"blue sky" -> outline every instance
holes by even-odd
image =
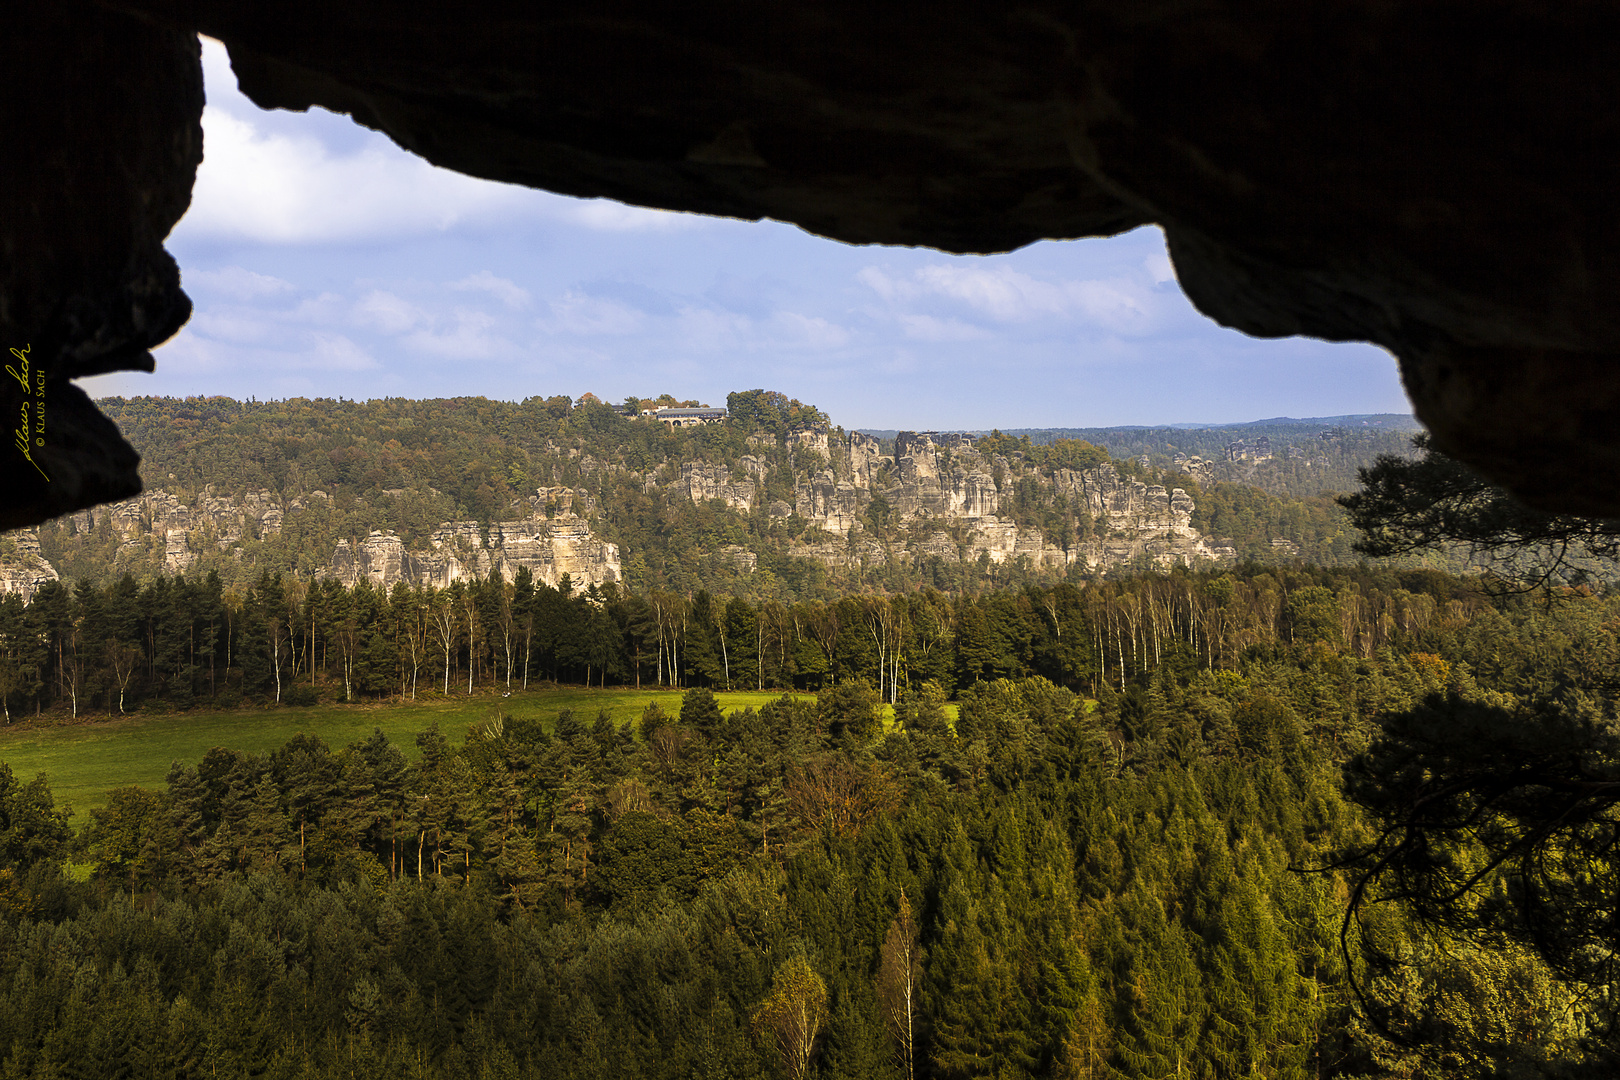
[[[168,240],[196,309],[189,326],[156,353],[156,375],[120,374],[85,381],[91,394],[372,397],[478,395],[507,399],[592,392],[607,400],[666,392],[722,405],[727,391],[764,386],[816,404],[846,427],[957,429],[1211,422],[1407,410],[1392,357],[1375,347],[1293,339],[1262,342],[1222,328],[1195,312],[1178,288],[1158,229],[1145,228],[1110,240],[1044,242],[1001,256],[953,256],[926,249],[851,246],[814,237],[788,224],[743,222],[576,199],[473,179],[429,166],[380,136],[331,113],[262,112],[238,92],[223,46],[205,40],[205,157],[190,210]]]

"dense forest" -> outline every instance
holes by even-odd
[[[142,586],[130,574],[104,587],[47,583],[28,605],[14,595],[0,599],[0,700],[6,716],[49,710],[124,712],[261,701],[313,704],[321,695],[341,702],[527,686],[533,680],[613,685],[816,690],[859,679],[892,704],[927,682],[954,694],[984,680],[1038,676],[1095,698],[1109,686],[1120,692],[1176,649],[1207,670],[1230,667],[1249,651],[1322,639],[1359,657],[1373,657],[1399,639],[1487,602],[1480,586],[1427,571],[1271,569],[1251,566],[1232,572],[1158,572],[1080,588],[1067,584],[953,597],[935,590],[846,596],[834,602],[782,603],[604,587],[552,588],[521,570],[512,584],[496,576],[436,589],[399,584],[385,593],[363,580],[351,589],[332,579],[309,582],[265,575],[244,594],[226,593],[217,576],[158,578]]]
[[[267,756],[218,749],[173,767],[165,790],[120,789],[74,835],[41,780],[21,782],[0,770],[0,1061],[8,1075],[1011,1077],[1447,1077],[1611,1075],[1609,997],[1494,907],[1529,879],[1490,860],[1490,830],[1429,836],[1428,848],[1479,879],[1462,896],[1479,932],[1440,934],[1400,881],[1367,878],[1364,856],[1392,833],[1421,731],[1400,719],[1467,712],[1482,746],[1510,727],[1555,714],[1570,731],[1611,731],[1620,600],[1579,590],[1501,595],[1436,572],[1243,568],[1231,572],[1150,574],[1078,590],[1065,585],[954,599],[936,594],[851,597],[830,607],[792,612],[779,642],[765,607],[695,598],[634,647],[634,612],[659,596],[517,592],[486,581],[464,591],[459,611],[531,606],[546,619],[598,620],[616,661],[510,648],[486,621],[406,681],[395,610],[442,599],[313,586],[297,600],[274,578],[238,600],[204,579],[65,589],[4,610],[11,667],[31,680],[9,703],[64,711],[61,620],[124,645],[131,675],[78,686],[82,705],[256,697],[310,685],[321,695],[461,693],[552,674],[675,680],[688,687],[674,716],[653,705],[631,728],[584,716],[502,716],[453,741],[434,729],[419,735],[413,761],[380,736],[340,749],[303,735]],[[762,639],[778,668],[732,670],[731,682],[815,685],[820,693],[722,715],[709,688]],[[64,858],[91,869],[84,882],[62,876]],[[896,700],[892,729],[880,722],[879,695]],[[1550,871],[1586,877],[1569,852]],[[373,649],[377,683],[360,674]]]
[[[1620,1063],[1617,820],[1620,797],[1620,593],[1539,575],[1528,585],[1425,568],[1483,536],[1412,495],[1436,489],[1479,510],[1478,492],[1433,460],[1385,459],[1350,508],[1395,559],[1359,559],[1342,507],[1328,497],[1186,475],[1082,441],[993,433],[981,441],[1020,527],[1084,529],[1028,480],[1046,470],[1097,467],[1190,490],[1199,526],[1269,560],[1195,570],[1129,566],[1090,580],[1045,580],[1022,564],[899,567],[871,579],[793,564],[777,541],[793,524],[656,498],[621,475],[764,454],[779,492],[795,482],[791,435],[826,419],[797,401],[734,394],[732,423],[679,431],[632,421],[596,402],[127,402],[149,465],[187,498],[234,460],[240,488],[329,495],[251,551],[250,574],[204,563],[183,576],[91,558],[107,537],[42,534],[41,545],[77,543],[85,572],[0,601],[0,709],[7,724],[85,723],[138,712],[228,712],[248,725],[265,710],[486,695],[497,711],[463,733],[428,729],[403,748],[381,734],[341,748],[304,733],[269,754],[217,748],[173,764],[163,789],[119,788],[81,821],[53,801],[48,780],[0,772],[0,1075],[28,1076],[981,1078],[1373,1080],[1608,1077]],[[492,574],[436,588],[347,586],[296,562],[296,551],[372,527],[426,530],[449,518],[495,521],[531,485],[585,490],[595,526],[644,554],[627,582],[585,586]],[[628,725],[500,696],[536,682],[679,688]],[[1543,546],[1570,523],[1500,515],[1492,542]],[[693,557],[729,543],[761,555],[749,582]],[[766,705],[723,713],[715,690],[784,690]],[[869,509],[872,534],[895,526]]]
[[[933,557],[834,568],[804,556],[794,541],[837,539],[798,517],[741,512],[718,500],[698,501],[666,485],[689,463],[704,463],[741,478],[747,457],[766,461],[761,503],[794,502],[794,489],[825,468],[844,478],[840,429],[832,428],[832,458],[794,442],[794,433],[828,429],[829,418],[811,406],[765,390],[730,394],[730,421],[687,429],[631,419],[595,399],[531,398],[517,404],[484,399],[243,402],[225,398],[109,398],[99,404],[142,451],[145,484],[193,506],[206,494],[239,499],[260,490],[292,509],[279,533],[245,536],[226,549],[198,541],[196,569],[218,571],[225,586],[243,592],[264,571],[307,579],[325,572],[338,540],[359,541],[376,529],[418,546],[446,521],[499,522],[534,512],[526,500],[542,487],[575,490],[593,533],[620,547],[627,587],[744,596],[755,601],[829,601],[864,590],[978,592],[1054,582],[1057,572],[1014,561],[954,561]],[[1377,453],[1407,450],[1405,436],[1379,429],[1279,441],[1274,459],[1184,473],[1166,451],[1121,454],[1080,439],[993,435],[978,440],[1008,519],[1065,547],[1095,536],[1093,519],[1039,481],[1056,471],[1111,465],[1122,478],[1187,490],[1197,504],[1192,525],[1206,536],[1230,539],[1240,558],[1346,567],[1360,560],[1349,549],[1355,533],[1327,492],[1353,490],[1355,469],[1370,464]],[[41,527],[40,552],[65,579],[106,583],[128,572],[144,583],[164,572],[164,539],[128,544],[104,522],[93,526],[70,517]],[[874,500],[858,527],[861,536],[891,547],[905,543],[909,527],[886,518],[883,500]],[[1466,563],[1429,557],[1434,566],[1456,571]],[[750,571],[722,551],[748,552]],[[1196,435],[1230,439],[1226,433],[1169,433],[1186,441]]]
[[[1393,414],[1330,418],[1317,422],[1278,420],[1206,427],[1146,428],[1140,427],[1020,430],[1009,433],[1041,445],[1065,439],[1091,442],[1115,457],[1136,460],[1147,457],[1149,466],[1169,468],[1180,458],[1197,457],[1208,463],[1207,475],[1214,481],[1242,483],[1285,498],[1307,498],[1327,492],[1355,491],[1359,472],[1384,455],[1410,455],[1410,440],[1423,429],[1412,417]]]

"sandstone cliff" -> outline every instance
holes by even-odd
[[[572,513],[570,492],[567,503],[548,519],[542,511],[520,520],[483,525],[472,521],[448,522],[433,533],[425,550],[410,551],[396,534],[373,531],[364,541],[339,540],[327,574],[351,586],[363,578],[386,589],[399,581],[440,588],[462,580],[498,573],[510,583],[520,568],[527,567],[535,580],[556,587],[565,574],[577,586],[621,581],[622,575],[617,546],[593,535],[586,520]],[[530,502],[543,501],[545,493]]]
[[[209,568],[241,568],[238,586],[265,567],[321,576],[391,588],[398,581],[437,587],[497,572],[509,580],[525,566],[537,580],[556,586],[565,574],[579,585],[624,581],[619,546],[603,535],[597,498],[603,490],[630,488],[664,506],[718,503],[752,519],[754,533],[786,554],[852,570],[945,563],[1023,563],[1036,573],[1098,572],[1132,562],[1189,566],[1236,559],[1232,545],[1203,536],[1192,526],[1193,502],[1186,492],[1122,477],[1113,465],[1078,470],[1037,466],[1018,454],[986,453],[971,435],[900,432],[890,453],[872,436],[817,430],[794,432],[783,441],[749,440],[748,451],[731,461],[667,460],[644,472],[582,453],[578,447],[553,446],[552,477],[570,480],[541,487],[490,522],[393,514],[409,500],[430,500],[439,513],[454,506],[433,489],[372,491],[370,504],[349,494],[342,508],[323,490],[286,498],[261,488],[224,496],[210,486],[188,499],[164,490],[71,516],[65,528],[99,544],[99,570],[180,573]],[[34,532],[16,534],[13,553],[0,559],[0,591],[27,595],[60,571],[41,556]],[[759,567],[758,551],[728,541],[707,552],[713,564],[747,575]],[[627,551],[630,561],[663,558],[658,551]],[[408,530],[387,523],[414,520]]]
[[[1061,570],[1077,564],[1091,572],[1143,558],[1159,566],[1231,561],[1236,557],[1232,545],[1203,537],[1190,525],[1195,504],[1185,491],[1122,478],[1112,465],[1086,470],[1036,470],[1018,459],[980,453],[971,435],[899,432],[892,455],[883,454],[878,440],[856,432],[842,439],[823,432],[800,432],[790,440],[789,450],[815,465],[794,485],[793,502],[772,499],[763,509],[775,519],[797,517],[812,528],[809,538],[792,552],[840,567],[879,565],[892,559],[1003,562],[1027,557],[1032,567]],[[766,463],[756,457],[743,457],[737,469],[689,462],[669,488],[695,501],[717,499],[742,512],[750,512],[765,500]],[[1033,481],[1046,496],[1059,498],[1079,527],[1072,538],[1046,537],[1039,529],[1017,524],[1009,491],[1018,481]],[[869,519],[877,499],[886,517],[886,530]]]
[[[0,596],[16,594],[27,604],[45,582],[58,580],[58,572],[40,555],[36,529],[24,529],[0,537]]]
[[[510,581],[521,567],[528,567],[536,580],[556,586],[565,573],[579,586],[623,580],[617,547],[594,536],[587,520],[574,511],[589,506],[588,495],[556,487],[539,489],[518,507],[518,519],[485,525],[474,521],[444,521],[421,546],[410,547],[394,532],[372,531],[364,538],[336,538],[328,556],[319,555],[317,576],[334,577],[351,586],[362,577],[385,589],[402,580],[416,585],[444,587],[457,580],[498,572]],[[198,565],[210,551],[240,560],[250,542],[277,536],[291,518],[330,496],[319,490],[283,502],[266,489],[250,490],[234,498],[220,496],[210,486],[189,505],[169,492],[153,491],[120,503],[79,512],[65,521],[73,533],[104,536],[112,546],[111,570],[158,570],[170,574],[185,573]],[[17,593],[29,600],[42,581],[57,579],[57,570],[40,555],[37,527],[5,535],[10,550],[0,547],[0,594]]]

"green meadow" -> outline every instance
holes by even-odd
[[[300,731],[318,736],[336,749],[381,729],[408,757],[416,757],[415,736],[436,723],[452,743],[461,743],[468,728],[503,716],[552,721],[566,708],[589,722],[603,709],[619,725],[638,719],[647,703],[658,702],[671,717],[679,712],[681,692],[672,690],[591,689],[563,686],[512,692],[508,698],[491,692],[379,704],[244,708],[225,712],[141,713],[117,719],[84,719],[70,723],[51,717],[14,723],[0,732],[0,758],[20,780],[45,773],[57,801],[75,809],[74,826],[83,825],[89,810],[104,804],[106,791],[129,784],[160,789],[173,762],[195,763],[211,748],[222,747],[245,752],[266,752],[279,747]],[[726,711],[758,706],[781,696],[779,692],[718,692],[715,697]],[[884,706],[884,722],[892,721],[892,710]],[[946,707],[954,723],[956,706]]]

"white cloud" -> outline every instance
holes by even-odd
[[[230,309],[202,311],[192,317],[187,327],[195,333],[218,340],[246,343],[262,341],[272,333],[272,325],[257,312],[243,312]]]
[[[977,340],[986,338],[991,335],[984,329],[953,318],[938,318],[924,314],[900,314],[898,319],[905,336],[916,340],[938,342]]]
[[[322,370],[345,371],[374,370],[381,366],[368,350],[342,335],[316,333],[313,337],[312,348],[302,356],[289,363],[287,367],[308,367]]]
[[[328,292],[303,300],[285,316],[289,322],[295,322],[323,324],[333,324],[346,321],[345,317],[349,307],[347,299],[339,294]]]
[[[248,300],[281,294],[296,289],[292,283],[276,277],[259,273],[237,266],[231,266],[216,270],[188,270],[183,272],[183,285],[188,289],[209,291],[242,300]]]
[[[267,307],[262,304],[216,305],[198,311],[181,336],[180,347],[168,353],[195,370],[214,369],[217,358],[230,355],[232,365],[276,370],[373,371],[383,367],[371,350],[397,343],[434,361],[512,360],[523,354],[507,333],[518,324],[500,306],[480,295],[499,315],[471,305],[450,306],[443,301],[452,294],[407,281],[404,290],[410,298],[388,289],[371,288],[357,299],[334,292],[305,297],[290,307]],[[447,286],[512,301],[527,301],[527,293],[514,284],[484,272]]]
[[[159,374],[191,378],[215,374],[232,369],[237,350],[217,343],[193,332],[194,321],[161,348],[155,355]],[[108,377],[109,381],[129,379],[137,385],[126,391],[122,386],[117,390],[103,392],[127,395],[151,393],[143,384],[144,376],[131,374],[119,373]]]
[[[922,268],[915,274],[919,283],[935,294],[960,301],[1000,321],[1023,321],[1036,316],[1063,313],[1067,306],[1063,288],[1037,279],[1006,266],[984,267],[935,264]]]
[[[628,205],[605,199],[569,200],[573,205],[564,216],[573,223],[595,230],[618,232],[667,231],[683,230],[702,227],[712,219],[704,215],[652,209]]]
[[[645,321],[644,313],[619,301],[596,297],[572,289],[565,292],[562,297],[550,302],[553,318],[550,322],[542,321],[539,325],[544,329],[582,335],[616,335],[632,333],[640,329]]]
[[[1146,332],[1154,327],[1156,306],[1151,295],[1131,283],[1116,280],[1070,283],[1066,291],[1072,299],[1074,307],[1091,321],[1107,329],[1122,333]]]
[[[919,291],[915,286],[905,280],[892,277],[878,267],[868,266],[857,272],[856,278],[886,300],[892,301],[911,298],[917,295]]]
[[[381,365],[367,349],[344,335],[315,331],[296,332],[273,346],[257,346],[239,341],[221,340],[194,326],[190,326],[162,349],[159,359],[162,372],[169,375],[180,374],[191,376],[222,373],[244,368],[265,372],[311,371],[352,372],[378,369]]]
[[[787,311],[777,311],[771,321],[795,344],[817,348],[838,348],[848,343],[850,335],[844,328],[825,319]]]
[[[388,334],[401,334],[426,321],[426,316],[416,307],[393,293],[381,290],[372,290],[354,306],[354,319],[357,324]]]
[[[454,313],[455,327],[444,332],[422,329],[401,339],[407,346],[418,351],[453,360],[507,359],[515,355],[520,351],[513,343],[491,332],[497,326],[494,317],[484,312],[466,308],[457,308]]]
[[[373,141],[354,154],[333,154],[318,139],[263,133],[253,122],[209,105],[203,113],[205,156],[194,188],[193,202],[181,227],[208,234],[279,244],[331,242],[441,231],[473,216],[515,209],[526,192],[434,168],[424,161]]]
[[[448,283],[446,287],[457,291],[479,290],[486,291],[498,298],[509,308],[518,309],[527,307],[530,300],[529,293],[508,279],[497,277],[487,269],[455,282]]]
[[[728,311],[694,307],[683,309],[678,318],[674,339],[687,348],[702,351],[735,347],[752,334],[753,322],[746,316]]]
[[[917,269],[908,277],[897,277],[877,267],[865,267],[855,277],[889,304],[888,316],[897,320],[907,337],[938,342],[970,340],[988,336],[988,332],[960,316],[969,314],[1006,324],[1028,324],[1043,320],[1081,320],[1114,333],[1140,335],[1158,328],[1162,303],[1144,279],[1115,278],[1094,280],[1044,280],[1006,265],[979,261],[957,263],[935,263]],[[942,305],[956,310],[955,314],[938,311]],[[920,306],[935,312],[910,310]]]
[[[1173,265],[1167,253],[1161,251],[1150,255],[1144,260],[1143,264],[1155,286],[1177,282]]]

